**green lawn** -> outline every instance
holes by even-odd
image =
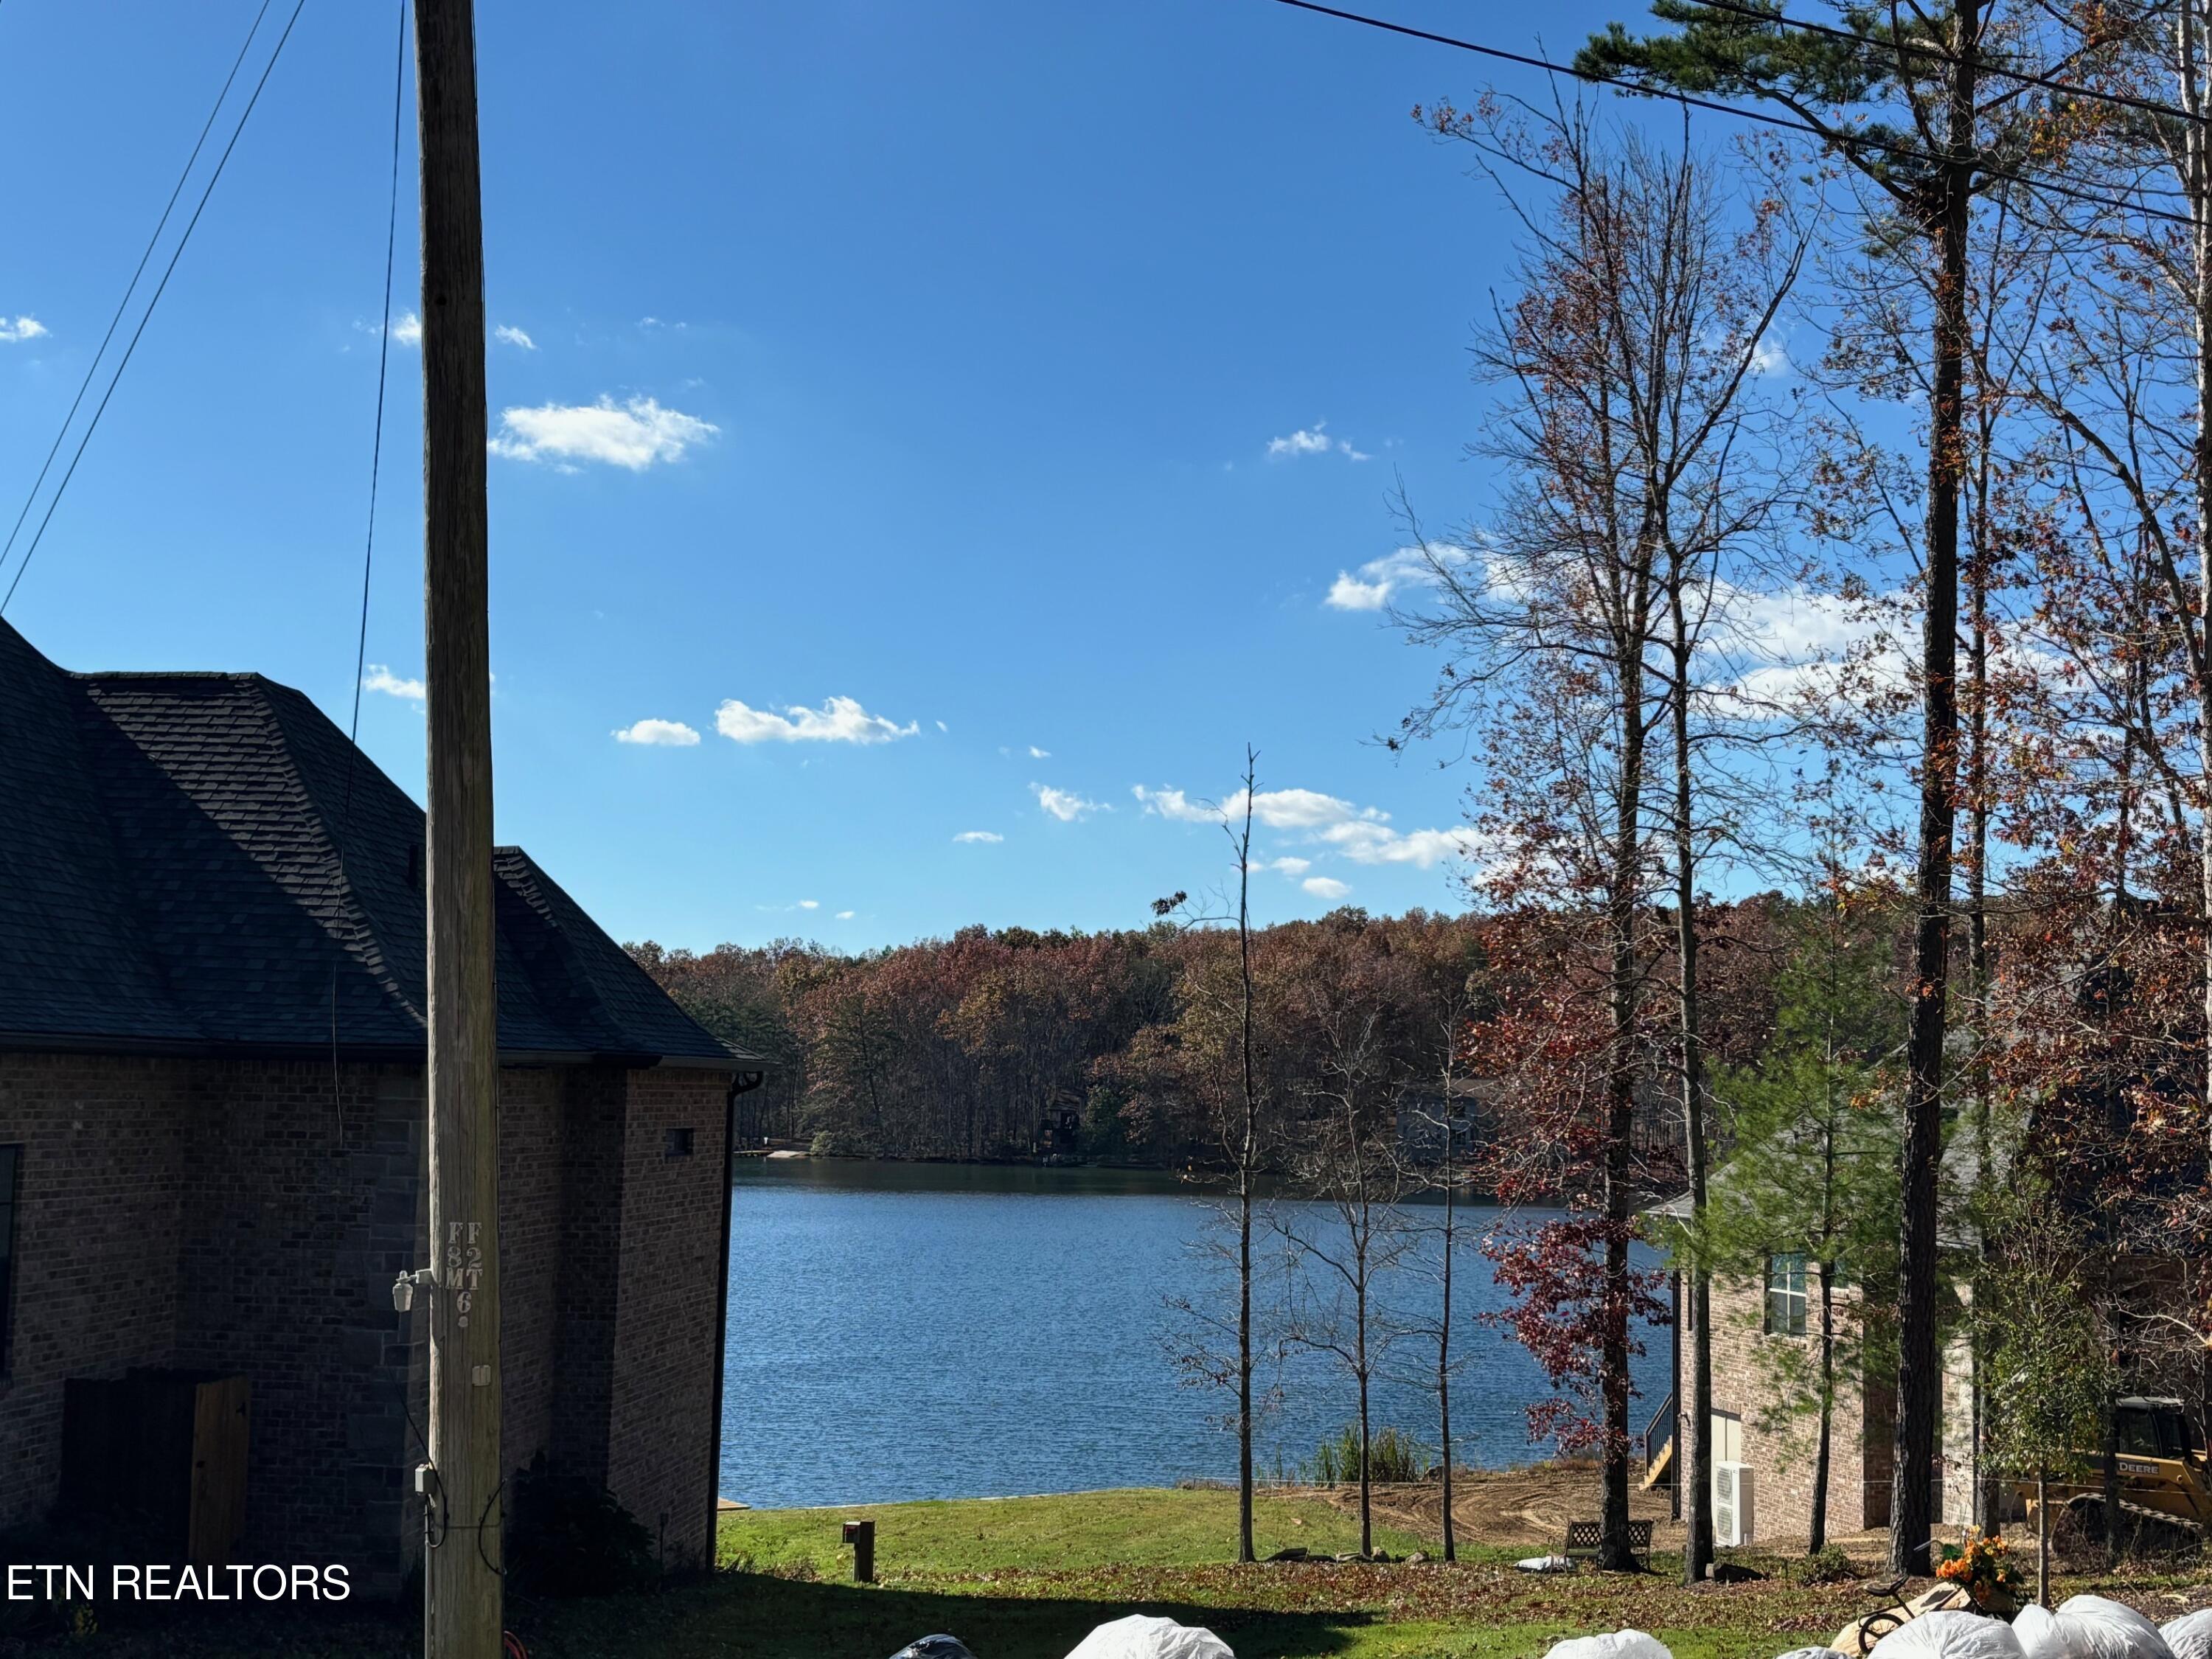
[[[848,1518],[876,1520],[878,1577],[887,1583],[911,1573],[933,1577],[1023,1570],[1069,1571],[1120,1567],[1194,1566],[1214,1563],[1234,1553],[1237,1523],[1234,1492],[1206,1489],[1130,1489],[1071,1495],[808,1510],[744,1511],[723,1517],[718,1562],[775,1572],[810,1566],[823,1579],[848,1577],[851,1556],[841,1542],[841,1524]],[[1357,1520],[1323,1504],[1262,1497],[1255,1507],[1256,1549],[1262,1556],[1294,1546],[1320,1555],[1352,1552],[1358,1547]],[[1435,1541],[1377,1528],[1376,1547],[1396,1556],[1435,1547]]]
[[[508,1622],[540,1659],[881,1659],[921,1634],[949,1631],[984,1659],[1060,1659],[1094,1625],[1139,1610],[1212,1627],[1244,1659],[1533,1659],[1562,1636],[1632,1626],[1657,1634],[1680,1659],[1769,1659],[1795,1646],[1821,1644],[1869,1604],[1863,1583],[1806,1588],[1778,1577],[1752,1584],[1685,1589],[1671,1578],[1675,1564],[1662,1556],[1652,1575],[1537,1577],[1512,1571],[1510,1549],[1476,1549],[1457,1565],[1320,1562],[1234,1566],[1234,1493],[1181,1490],[1111,1492],[1047,1498],[740,1513],[723,1518],[718,1573],[654,1595],[535,1604],[510,1599]],[[414,1613],[356,1609],[337,1622],[208,1613],[153,1628],[119,1620],[84,1638],[34,1636],[30,1651],[151,1659],[394,1659],[417,1650]],[[1323,1501],[1269,1498],[1257,1515],[1261,1553],[1295,1544],[1321,1554],[1353,1547],[1354,1523]],[[2131,1601],[2161,1619],[2212,1601],[2212,1574],[2196,1568],[2065,1583],[2060,1594],[2091,1588]],[[853,1585],[839,1523],[863,1516],[877,1521],[878,1584]],[[1395,1554],[1429,1541],[1391,1532],[1376,1541]],[[1753,1559],[1747,1564],[1778,1573],[1784,1563]]]
[[[1138,1490],[1006,1500],[742,1513],[724,1519],[720,1559],[739,1574],[725,1581],[745,1601],[748,1634],[738,1650],[765,1659],[812,1659],[890,1651],[913,1637],[939,1629],[958,1636],[984,1659],[1060,1659],[1094,1624],[1136,1610],[1209,1626],[1246,1659],[1340,1655],[1364,1659],[1505,1659],[1540,1654],[1560,1636],[1635,1625],[1662,1636],[1680,1659],[1768,1659],[1805,1638],[1825,1642],[1865,1601],[1857,1586],[1810,1589],[1775,1583],[1690,1594],[1658,1576],[1537,1577],[1511,1570],[1520,1549],[1475,1548],[1458,1565],[1318,1562],[1238,1567],[1225,1562],[1235,1537],[1235,1495],[1215,1490]],[[1355,1522],[1325,1502],[1267,1498],[1255,1516],[1261,1554],[1295,1544],[1322,1556],[1357,1547]],[[878,1522],[878,1585],[852,1586],[840,1523],[864,1516]],[[1434,1540],[1386,1530],[1376,1543],[1394,1555],[1435,1547]]]

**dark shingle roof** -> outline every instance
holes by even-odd
[[[301,694],[253,674],[75,674],[58,669],[0,622],[0,1047],[329,1051],[333,1034],[345,1050],[421,1052],[424,1042],[423,814]],[[495,853],[500,1044],[504,1056],[753,1066],[692,1021],[524,852],[509,847]]]

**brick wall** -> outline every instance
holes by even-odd
[[[185,1201],[179,1141],[185,1115],[181,1079],[174,1066],[152,1060],[0,1054],[0,1143],[24,1146],[16,1218],[12,1357],[0,1387],[0,1528],[36,1521],[52,1506],[59,1483],[63,1386],[65,1377],[173,1363],[176,1333],[179,1226]]]
[[[40,1520],[58,1496],[63,1379],[118,1375],[130,1365],[180,1365],[246,1374],[253,1388],[246,1548],[263,1559],[345,1561],[364,1594],[396,1592],[420,1542],[409,1479],[427,1422],[423,1306],[403,1317],[390,1304],[393,1276],[428,1259],[421,1067],[264,1062],[214,1062],[0,1054],[0,1143],[25,1146],[17,1225],[14,1363],[0,1386],[0,1527]],[[725,1077],[708,1072],[511,1068],[501,1074],[503,1451],[510,1471],[544,1448],[556,1462],[605,1483],[665,1544],[671,1562],[702,1554],[709,1539]],[[693,1131],[689,1157],[666,1157],[667,1130]]]
[[[1712,1358],[1714,1409],[1741,1419],[1742,1459],[1753,1471],[1755,1536],[1761,1542],[1810,1536],[1819,1419],[1812,1410],[1778,1421],[1774,1407],[1796,1388],[1804,1389],[1818,1369],[1818,1273],[1808,1268],[1808,1334],[1802,1338],[1763,1334],[1764,1285],[1754,1281],[1716,1280],[1712,1292]],[[1865,1389],[1846,1375],[1839,1377],[1832,1419],[1826,1528],[1832,1534],[1881,1524],[1872,1514],[1875,1497],[1886,1518],[1888,1493],[1886,1461],[1877,1491],[1870,1474],[1865,1443]],[[1838,1291],[1838,1304],[1855,1291]]]
[[[608,1435],[608,1486],[647,1527],[662,1536],[670,1565],[709,1559],[714,1491],[714,1372],[723,1310],[718,1304],[726,1077],[718,1073],[665,1068],[630,1073],[623,1149],[624,1188],[618,1307]],[[665,1146],[672,1128],[691,1131],[690,1155],[670,1158]]]
[[[624,1148],[629,1074],[614,1067],[578,1067],[564,1076],[561,1243],[569,1267],[555,1286],[559,1323],[555,1362],[558,1376],[550,1456],[568,1471],[604,1486],[607,1480],[608,1429],[612,1389],[623,1198],[627,1171]]]
[[[363,1589],[397,1588],[406,1522],[408,1346],[389,1295],[393,1276],[415,1256],[422,1137],[420,1068],[326,1062],[182,1062],[191,1115],[180,1155],[186,1178],[177,1364],[246,1375],[253,1389],[246,1511],[250,1538],[258,1547],[307,1553],[283,1558],[344,1561]]]
[[[556,1285],[562,1276],[562,1073],[553,1069],[504,1070],[501,1082],[500,1233],[501,1401],[501,1452],[507,1471],[522,1468],[551,1442],[557,1392]]]

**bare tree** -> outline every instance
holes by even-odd
[[[1164,919],[1182,912],[1191,924],[1233,922],[1237,938],[1237,975],[1224,1012],[1231,1018],[1214,1060],[1214,1086],[1201,1089],[1231,1186],[1227,1201],[1233,1218],[1237,1300],[1230,1355],[1218,1356],[1204,1342],[1186,1346],[1178,1356],[1188,1370],[1234,1389],[1233,1425],[1239,1446],[1238,1562],[1255,1560],[1254,1523],[1255,1391],[1255,1234],[1260,1183],[1271,1154],[1255,1045],[1254,972],[1249,899],[1257,751],[1248,744],[1241,793],[1218,809],[1232,848],[1236,885],[1234,902],[1210,915],[1191,915],[1186,893],[1155,901],[1154,914]],[[1212,1322],[1186,1298],[1176,1305],[1203,1327]]]
[[[1512,394],[1481,452],[1507,465],[1516,481],[1502,511],[1456,547],[1427,548],[1437,604],[1397,618],[1411,636],[1450,653],[1434,697],[1406,722],[1409,736],[1474,732],[1489,751],[1493,786],[1480,822],[1491,860],[1480,885],[1493,903],[1540,906],[1596,920],[1611,1042],[1601,1132],[1609,1328],[1603,1337],[1603,1559],[1616,1569],[1632,1565],[1627,1544],[1629,1247],[1639,1184],[1632,1143],[1638,1082],[1650,1072],[1646,1012],[1664,955],[1674,957],[1675,1048],[1693,1203],[1703,1206],[1706,1158],[1697,920],[1699,867],[1742,826],[1716,805],[1750,782],[1705,755],[1774,723],[1729,660],[1759,648],[1747,611],[1765,568],[1745,550],[1771,544],[1782,501],[1771,439],[1750,390],[1805,246],[1782,229],[1780,204],[1757,193],[1733,216],[1716,168],[1684,147],[1670,155],[1631,137],[1608,155],[1579,108],[1522,120],[1487,99],[1475,112],[1429,112],[1435,131],[1473,144],[1525,230],[1518,294],[1477,349],[1481,372]],[[1700,1577],[1712,1553],[1705,1426],[1710,1419],[1710,1350],[1698,1319],[1683,1420],[1690,1535],[1685,1570]],[[1677,910],[1670,950],[1651,934],[1651,902],[1670,886]],[[1704,1275],[1692,1273],[1692,1305],[1705,1297]]]
[[[1431,1384],[1437,1400],[1442,1512],[1440,1547],[1443,1562],[1456,1562],[1454,1455],[1455,1443],[1450,1410],[1452,1384],[1459,1365],[1453,1349],[1453,1299],[1461,1189],[1472,1172],[1462,1153],[1467,1117],[1462,1047],[1470,1021],[1482,1000],[1477,973],[1464,952],[1455,952],[1442,968],[1425,1001],[1435,1024],[1430,1077],[1410,1079],[1400,1103],[1423,1142],[1423,1157],[1413,1173],[1419,1184],[1441,1196],[1442,1215],[1436,1233],[1437,1244],[1436,1317],[1425,1333],[1435,1343],[1435,1364]],[[1425,1155],[1433,1148],[1433,1164]]]
[[[1415,1242],[1399,1205],[1406,1185],[1392,1113],[1400,1068],[1384,1029],[1385,1010],[1352,986],[1317,985],[1305,1011],[1322,1029],[1324,1057],[1320,1073],[1296,1085],[1304,1109],[1292,1174],[1299,1191],[1317,1201],[1313,1212],[1296,1207],[1277,1210],[1273,1217],[1302,1271],[1288,1329],[1290,1341],[1334,1359],[1354,1383],[1357,1398],[1360,1554],[1372,1555],[1370,1389],[1399,1331],[1382,1310],[1378,1291]]]

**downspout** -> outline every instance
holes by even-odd
[[[737,1097],[763,1085],[766,1078],[763,1072],[733,1073],[725,1101],[725,1154],[721,1184],[715,1351],[709,1436],[707,1549],[703,1569],[711,1575],[715,1567],[719,1544],[720,1469],[729,1317],[728,1305],[733,1189]]]

